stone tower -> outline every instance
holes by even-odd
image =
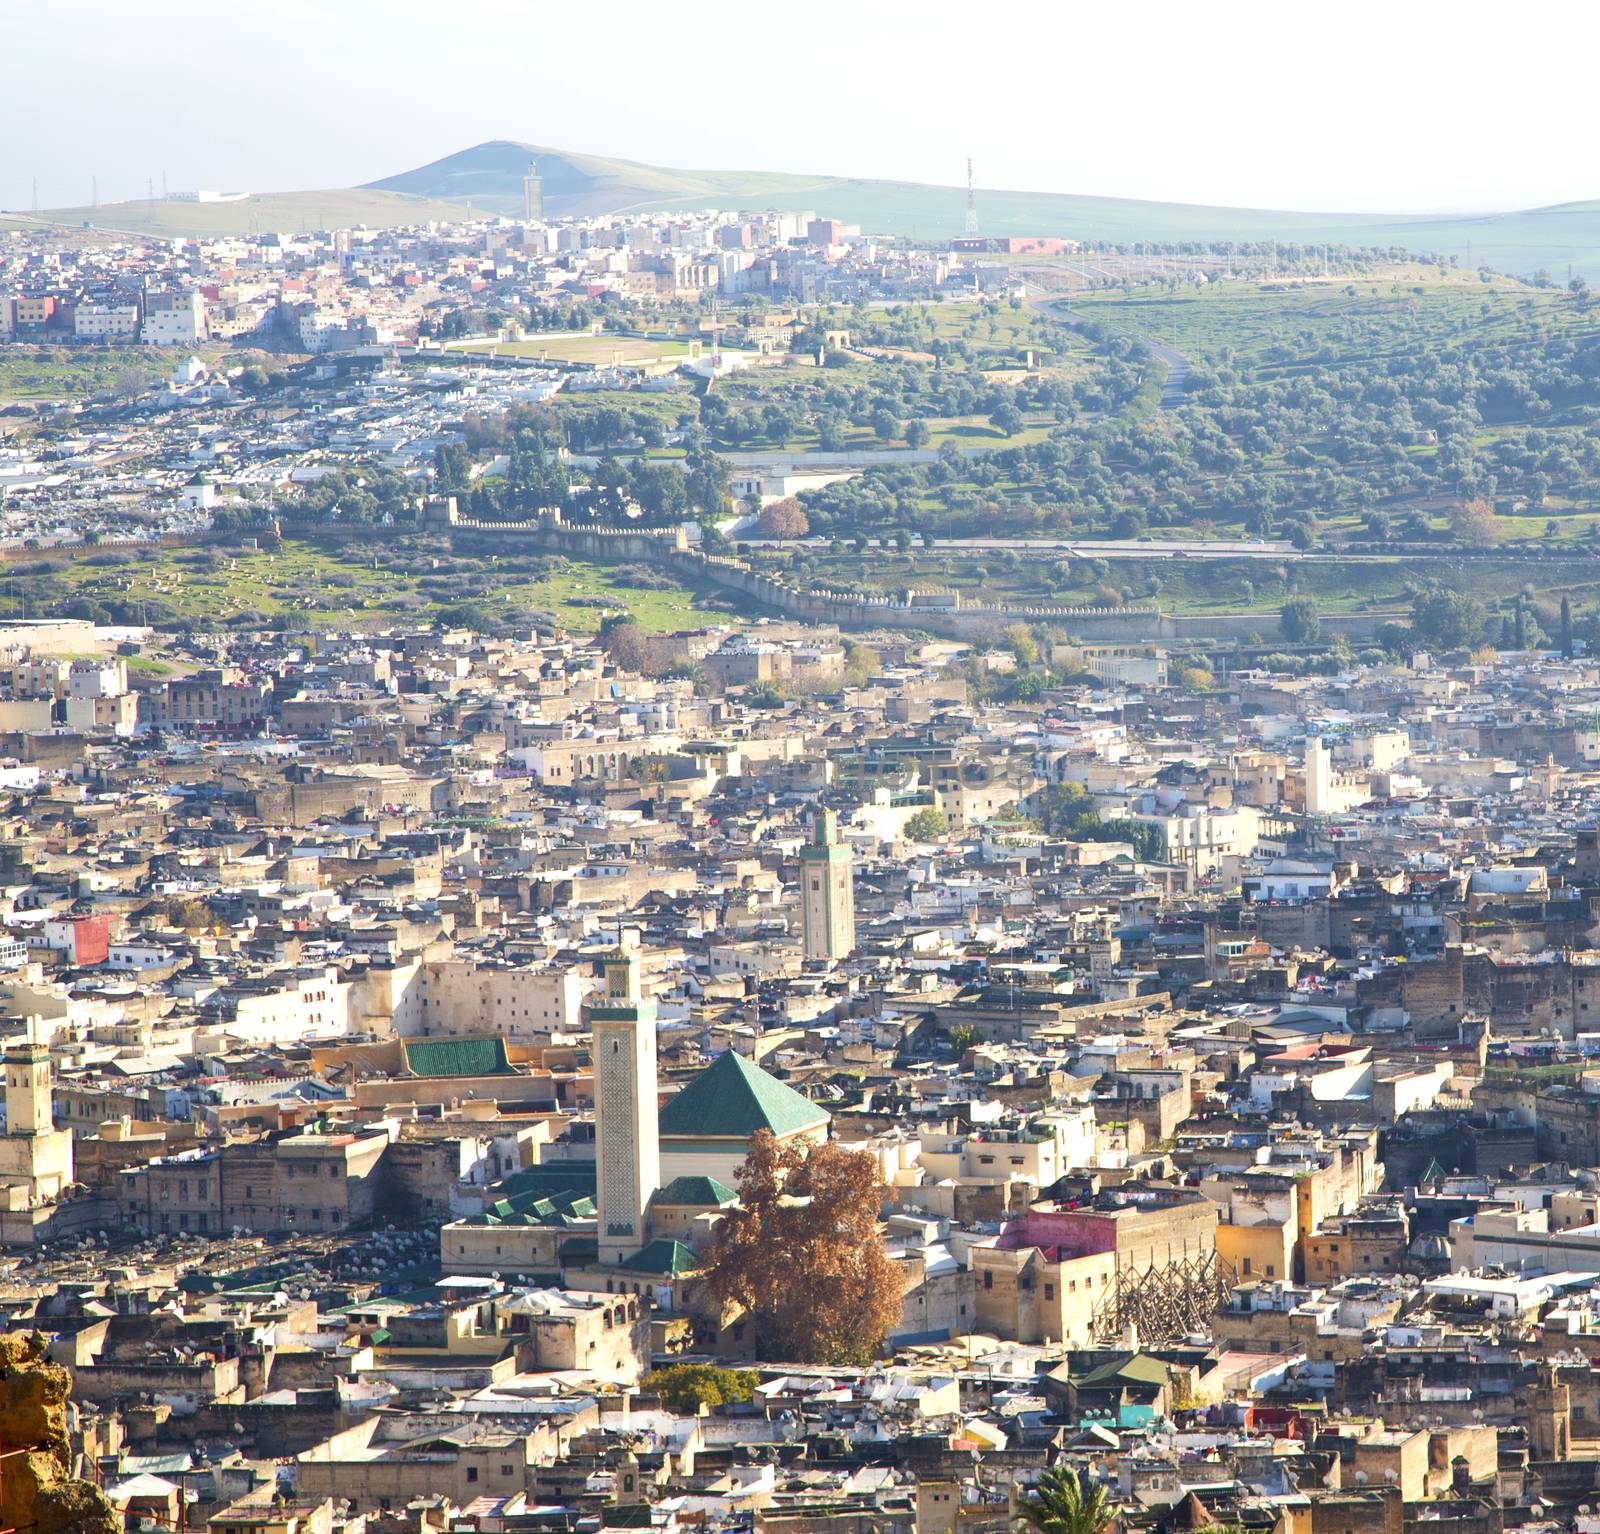
[[[523,217],[525,222],[540,222],[543,218],[542,182],[538,173],[537,162],[530,161],[527,172],[523,178],[523,196],[524,206]]]
[[[800,866],[803,948],[807,960],[841,960],[855,949],[855,938],[852,851],[839,842],[836,818],[832,810],[819,810],[813,824],[813,841],[799,852]]]
[[[637,1253],[646,1242],[646,1210],[660,1183],[655,1001],[641,996],[637,934],[626,931],[618,948],[605,960],[606,995],[603,1005],[591,1008],[596,1111],[599,1257],[602,1263],[617,1263]]]
[[[1535,1461],[1563,1461],[1569,1458],[1571,1429],[1570,1388],[1559,1379],[1554,1363],[1542,1362],[1538,1365],[1535,1381],[1527,1390],[1527,1412],[1531,1457]]]
[[[24,1037],[8,1046],[4,1054],[6,1089],[7,1132],[11,1135],[40,1135],[53,1131],[51,1065],[48,1048],[39,1041],[36,1022],[30,1018]]]

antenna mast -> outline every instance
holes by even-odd
[[[973,161],[970,155],[967,161],[965,232],[969,237],[979,233],[979,225],[975,192]]]

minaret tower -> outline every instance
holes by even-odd
[[[39,1040],[37,1019],[29,1018],[23,1038],[8,1045],[4,1053],[7,1133],[11,1135],[41,1135],[53,1130],[51,1065],[48,1048]]]
[[[849,956],[855,946],[852,850],[839,842],[836,815],[829,809],[818,810],[813,825],[813,840],[799,852],[800,869],[803,951],[807,960],[839,960]]]
[[[660,1180],[655,1000],[642,996],[637,934],[629,929],[604,965],[606,986],[604,1004],[591,1008],[596,1109],[599,1259],[603,1263],[617,1263],[639,1252],[646,1242],[646,1212]]]

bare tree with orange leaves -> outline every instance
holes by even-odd
[[[739,1179],[740,1205],[720,1221],[709,1255],[707,1283],[719,1300],[740,1306],[754,1321],[759,1355],[768,1360],[825,1365],[867,1363],[880,1352],[885,1334],[901,1315],[902,1279],[878,1232],[878,1212],[886,1189],[874,1157],[830,1143],[811,1147],[782,1146],[764,1129],[755,1135]]]

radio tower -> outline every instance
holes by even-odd
[[[967,162],[967,192],[964,230],[966,235],[971,236],[977,235],[979,231],[979,223],[976,203],[973,161],[970,155]]]

